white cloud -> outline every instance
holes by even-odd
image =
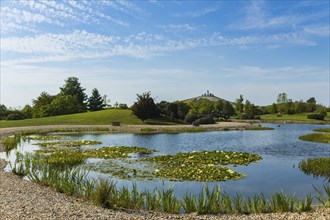
[[[176,14],[173,16],[178,17],[191,17],[193,18],[205,16],[211,13],[218,11],[219,8],[217,7],[205,7],[207,8],[203,8],[196,11],[190,11],[182,13]]]

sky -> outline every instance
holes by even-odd
[[[315,97],[316,101],[326,106],[330,105],[329,31],[329,14],[330,8],[328,0],[294,1],[259,1],[168,1],[154,0],[126,1],[122,0],[38,1],[15,1],[1,0],[1,86],[0,103],[13,108],[21,108],[35,100],[43,90],[55,96],[68,77],[76,76],[89,97],[93,88],[97,88],[102,95],[107,95],[112,105],[116,102],[131,105],[136,101],[136,94],[150,91],[156,102],[182,100],[201,95],[208,90],[216,96],[233,101],[241,95],[257,105],[268,105],[276,102],[277,94],[285,92],[293,101],[306,100],[311,97]]]

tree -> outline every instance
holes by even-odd
[[[154,104],[154,100],[151,96],[151,94],[150,92],[146,92],[142,94],[141,95],[137,94],[137,100],[133,105],[131,108],[134,115],[135,115],[139,118],[144,121],[145,119],[152,118],[156,118],[160,116],[160,113],[155,103]]]
[[[191,108],[192,107],[188,104],[184,102],[180,101],[179,101],[174,102],[178,105],[178,119],[184,120],[185,117],[188,113]]]
[[[26,117],[27,118],[32,118],[33,116],[33,110],[31,106],[29,105],[25,105],[25,106],[21,111]]]
[[[280,104],[284,104],[288,102],[287,94],[285,93],[280,93],[277,98],[277,103]]]
[[[242,93],[238,99],[237,98],[235,104],[235,108],[238,114],[239,113],[243,113],[244,109],[244,105],[243,103],[244,99]]]
[[[285,93],[280,93],[277,98],[277,102],[279,107],[278,110],[282,115],[286,110],[286,105],[288,101],[287,96],[287,94]]]
[[[256,115],[257,112],[255,107],[254,104],[253,104],[248,100],[246,100],[244,112],[243,118],[246,119],[254,119]]]
[[[49,94],[46,92],[41,92],[41,94],[36,98],[38,99],[32,100],[33,104],[33,108],[32,113],[33,111],[33,117],[37,117],[35,118],[41,117],[45,117],[44,111],[45,107],[46,109],[48,104],[49,106],[55,98],[56,97]]]
[[[278,111],[277,105],[274,103],[273,103],[270,109],[270,112],[273,114],[277,113]]]
[[[70,95],[62,96],[64,95],[58,95],[52,102],[50,105],[46,105],[42,110],[43,117],[48,116],[52,116],[70,114],[76,113],[82,111],[80,103],[77,97],[78,96]]]
[[[6,111],[7,109],[7,107],[5,105],[1,104],[0,105],[0,112]]]
[[[308,112],[314,112],[316,109],[316,99],[313,97],[309,98],[306,102],[307,103],[306,110]]]
[[[301,100],[302,101],[297,102],[295,106],[295,112],[298,113],[302,113],[306,112],[307,107],[306,103]]]
[[[104,109],[105,106],[104,101],[99,92],[95,87],[92,91],[92,94],[88,100],[88,109],[91,111],[95,111]]]
[[[85,111],[87,108],[86,102],[87,98],[87,95],[84,93],[85,89],[81,87],[81,85],[78,78],[76,77],[68,77],[65,81],[65,83],[63,87],[60,87],[60,96],[75,96],[77,97],[78,105],[80,105],[79,108],[81,111]]]
[[[225,117],[229,118],[231,116],[235,114],[235,110],[231,103],[228,101],[224,101],[223,104],[223,108],[222,113],[223,113]]]

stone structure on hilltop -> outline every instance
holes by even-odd
[[[215,97],[214,94],[210,93],[208,89],[206,93],[201,95],[203,97]]]

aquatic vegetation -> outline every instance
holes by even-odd
[[[320,190],[313,185],[313,187],[317,193],[318,195],[316,199],[323,205],[327,207],[330,207],[330,185],[323,185],[323,188],[325,192],[325,194]]]
[[[267,127],[257,126],[252,126],[250,127],[246,127],[245,130],[274,130],[274,128]]]
[[[46,135],[44,136],[25,136],[24,139],[31,140],[39,140],[43,141],[50,140],[61,140],[65,138],[65,137],[57,135]]]
[[[322,128],[318,129],[314,129],[314,131],[319,132],[330,132],[330,128]]]
[[[102,144],[102,142],[90,140],[80,140],[76,141],[67,141],[49,142],[44,142],[33,144],[43,147],[79,147],[85,145],[98,145]]]
[[[251,154],[243,152],[235,152],[213,151],[205,151],[201,152],[183,153],[178,153],[174,155],[165,155],[141,159],[144,161],[152,162],[155,167],[154,175],[159,177],[182,181],[184,180],[205,181],[223,181],[231,179],[236,179],[243,178],[244,174],[237,173],[228,168],[218,166],[221,165],[226,165],[230,164],[239,165],[247,165],[252,162],[256,162],[263,158],[260,156],[255,154]]]
[[[314,142],[326,143],[330,144],[330,133],[314,133],[310,134],[307,134],[299,137],[300,140]]]
[[[43,155],[43,159],[45,163],[48,163],[53,165],[64,166],[73,166],[78,165],[84,163],[86,159],[91,158],[101,158],[106,159],[113,158],[111,159],[120,158],[130,158],[132,153],[149,154],[155,151],[154,150],[150,150],[146,148],[137,147],[119,146],[112,147],[106,147],[94,149],[87,150],[71,149],[66,149],[48,148],[35,151],[36,155]]]
[[[114,146],[110,147],[106,147],[88,150],[83,151],[83,155],[84,155],[89,158],[101,158],[105,159],[112,158],[127,158],[132,156],[130,154],[134,153],[145,154],[151,154],[152,152],[156,152],[156,151],[141,147],[129,146]]]
[[[4,140],[3,142],[5,149],[7,152],[11,150],[16,148],[17,146],[21,141],[21,136],[20,134],[16,134],[14,135],[9,137]]]
[[[315,177],[324,177],[330,181],[330,157],[326,157],[328,158],[313,158],[305,160],[302,160],[299,164],[299,169],[303,171],[304,173],[308,175],[312,174],[314,178]]]
[[[307,195],[304,200],[297,200],[294,195],[287,196],[283,192],[272,195],[266,200],[264,195],[256,195],[252,198],[246,198],[240,195],[232,198],[225,192],[221,191],[219,186],[215,186],[211,191],[206,184],[198,196],[194,195],[187,192],[183,198],[175,197],[173,188],[156,188],[152,191],[139,191],[135,183],[131,189],[125,187],[117,188],[116,183],[110,179],[104,179],[96,180],[88,178],[88,171],[75,167],[67,167],[63,170],[56,169],[50,164],[44,163],[43,159],[44,155],[37,155],[27,154],[19,158],[29,161],[21,161],[29,165],[24,167],[26,173],[29,179],[42,185],[51,187],[60,193],[82,197],[91,200],[96,204],[106,208],[122,208],[140,210],[158,211],[169,213],[178,213],[182,211],[186,213],[195,212],[199,214],[228,214],[237,213],[242,214],[293,211],[308,211],[313,208],[312,204],[313,198],[311,195]],[[327,195],[314,187],[318,193],[317,199],[325,206],[330,205],[330,187],[327,185],[323,185]],[[271,202],[267,203],[268,199]]]

